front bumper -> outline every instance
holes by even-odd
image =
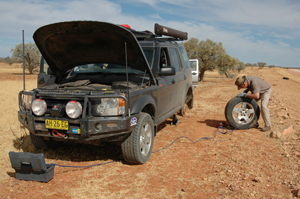
[[[26,112],[20,110],[18,113],[18,118],[19,122],[25,126],[29,131],[37,136],[54,137],[51,132],[55,129],[47,129],[45,126],[45,119],[67,120],[69,124],[68,130],[56,130],[66,135],[66,137],[60,137],[65,139],[80,140],[87,140],[85,141],[103,139],[124,135],[125,135],[131,132],[135,129],[140,116],[140,114],[136,114],[131,116],[121,117],[95,117],[73,120],[66,118],[41,117],[37,117]],[[102,128],[97,130],[96,126],[97,124],[101,124]]]

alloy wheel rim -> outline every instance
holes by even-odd
[[[142,131],[140,137],[140,148],[141,154],[145,156],[149,153],[152,142],[152,131],[149,123],[148,122],[146,123],[142,126]]]
[[[240,102],[234,107],[232,111],[232,115],[236,123],[249,124],[254,119],[255,115],[255,110],[251,103],[245,102]]]

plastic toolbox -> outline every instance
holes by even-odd
[[[12,152],[9,152],[10,161],[11,161],[12,168],[14,168],[16,173],[16,179],[32,181],[36,181],[47,182],[53,178],[54,174],[54,165],[48,166],[46,166],[44,156],[44,154],[23,153],[23,152],[18,153],[14,152],[10,151]]]

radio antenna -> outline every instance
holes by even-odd
[[[128,75],[128,71],[127,56],[127,44],[125,41],[125,57],[126,71],[127,86],[128,100],[128,108],[129,106],[128,110],[128,114],[130,117],[130,103],[129,88],[129,84]]]
[[[25,91],[25,56],[24,58],[25,54],[24,39],[24,30],[22,30],[22,37],[23,51],[23,91]]]

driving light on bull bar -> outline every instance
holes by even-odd
[[[96,107],[96,113],[102,116],[115,115],[121,115],[125,113],[125,100],[122,98],[102,98],[100,102]]]
[[[80,103],[76,101],[72,100],[73,101],[69,101],[66,106],[65,109],[66,113],[70,118],[75,119],[79,117],[81,115],[82,111],[82,107]]]
[[[39,98],[37,99],[35,99],[32,103],[32,111],[35,115],[39,116],[43,115],[46,111],[47,105],[45,101]]]
[[[30,110],[31,106],[32,99],[32,95],[24,95],[24,93],[21,97],[21,104],[22,110]]]

